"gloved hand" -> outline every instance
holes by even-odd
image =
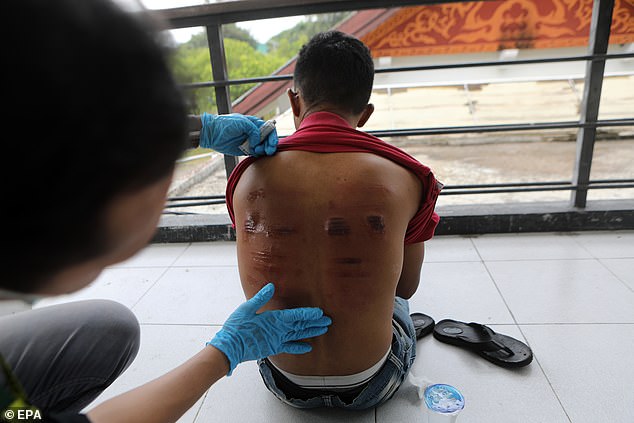
[[[311,351],[312,347],[308,343],[296,341],[322,335],[328,331],[328,327],[332,322],[330,318],[323,315],[323,311],[319,308],[300,308],[281,310],[271,310],[256,314],[258,310],[272,298],[274,293],[274,285],[270,282],[260,290],[255,296],[238,307],[228,318],[223,327],[207,345],[212,345],[224,353],[227,357],[230,365],[229,377],[238,364],[245,361],[256,360],[280,353],[303,354]]]
[[[245,155],[247,154],[254,156],[273,155],[277,149],[278,139],[277,133],[275,129],[262,141],[260,139],[260,128],[265,122],[257,117],[238,114],[216,115],[204,113],[201,116],[202,128],[200,132],[200,146],[204,148],[209,148],[224,154],[235,156]],[[239,148],[248,140],[249,151],[246,152]]]

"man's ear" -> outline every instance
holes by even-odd
[[[288,90],[287,88],[287,94],[289,98],[293,114],[295,117],[299,117],[301,108],[300,106],[300,102],[298,93],[293,91],[290,87]]]
[[[357,127],[363,127],[370,117],[374,111],[374,105],[370,102],[365,108],[361,115],[357,124]]]

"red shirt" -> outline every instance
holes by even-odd
[[[423,192],[421,204],[417,212],[408,225],[405,238],[405,244],[412,244],[422,242],[432,238],[436,227],[439,221],[439,217],[434,211],[437,198],[442,186],[435,178],[431,170],[422,164],[413,157],[398,148],[364,132],[352,128],[342,117],[330,112],[317,112],[311,114],[303,120],[298,130],[292,135],[280,141],[277,152],[296,150],[319,153],[361,152],[374,154],[390,160],[404,167],[412,172],[421,180],[423,187]],[[226,194],[226,201],[229,214],[235,227],[235,218],[233,208],[233,194],[238,181],[247,167],[258,158],[249,157],[239,163],[228,179]]]

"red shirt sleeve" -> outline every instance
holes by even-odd
[[[226,201],[227,209],[233,226],[235,229],[235,215],[233,205],[233,195],[237,184],[240,178],[249,165],[253,163],[257,158],[253,157],[248,157],[243,160],[239,162],[230,175],[228,179],[226,190]]]
[[[442,188],[442,184],[436,180],[434,176],[430,173],[424,182],[423,193],[423,197],[419,210],[411,220],[408,225],[404,241],[405,245],[413,244],[423,242],[431,239],[440,220],[439,215],[434,211],[437,198]]]

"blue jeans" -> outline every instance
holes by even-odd
[[[389,400],[396,392],[404,380],[416,356],[416,337],[413,323],[409,315],[409,308],[407,300],[395,296],[392,324],[393,330],[393,337],[391,349],[386,362],[368,383],[350,392],[338,393],[319,390],[301,388],[290,381],[269,364],[267,359],[258,361],[260,373],[267,388],[284,403],[299,408],[333,407],[354,410],[361,410],[375,407]]]

